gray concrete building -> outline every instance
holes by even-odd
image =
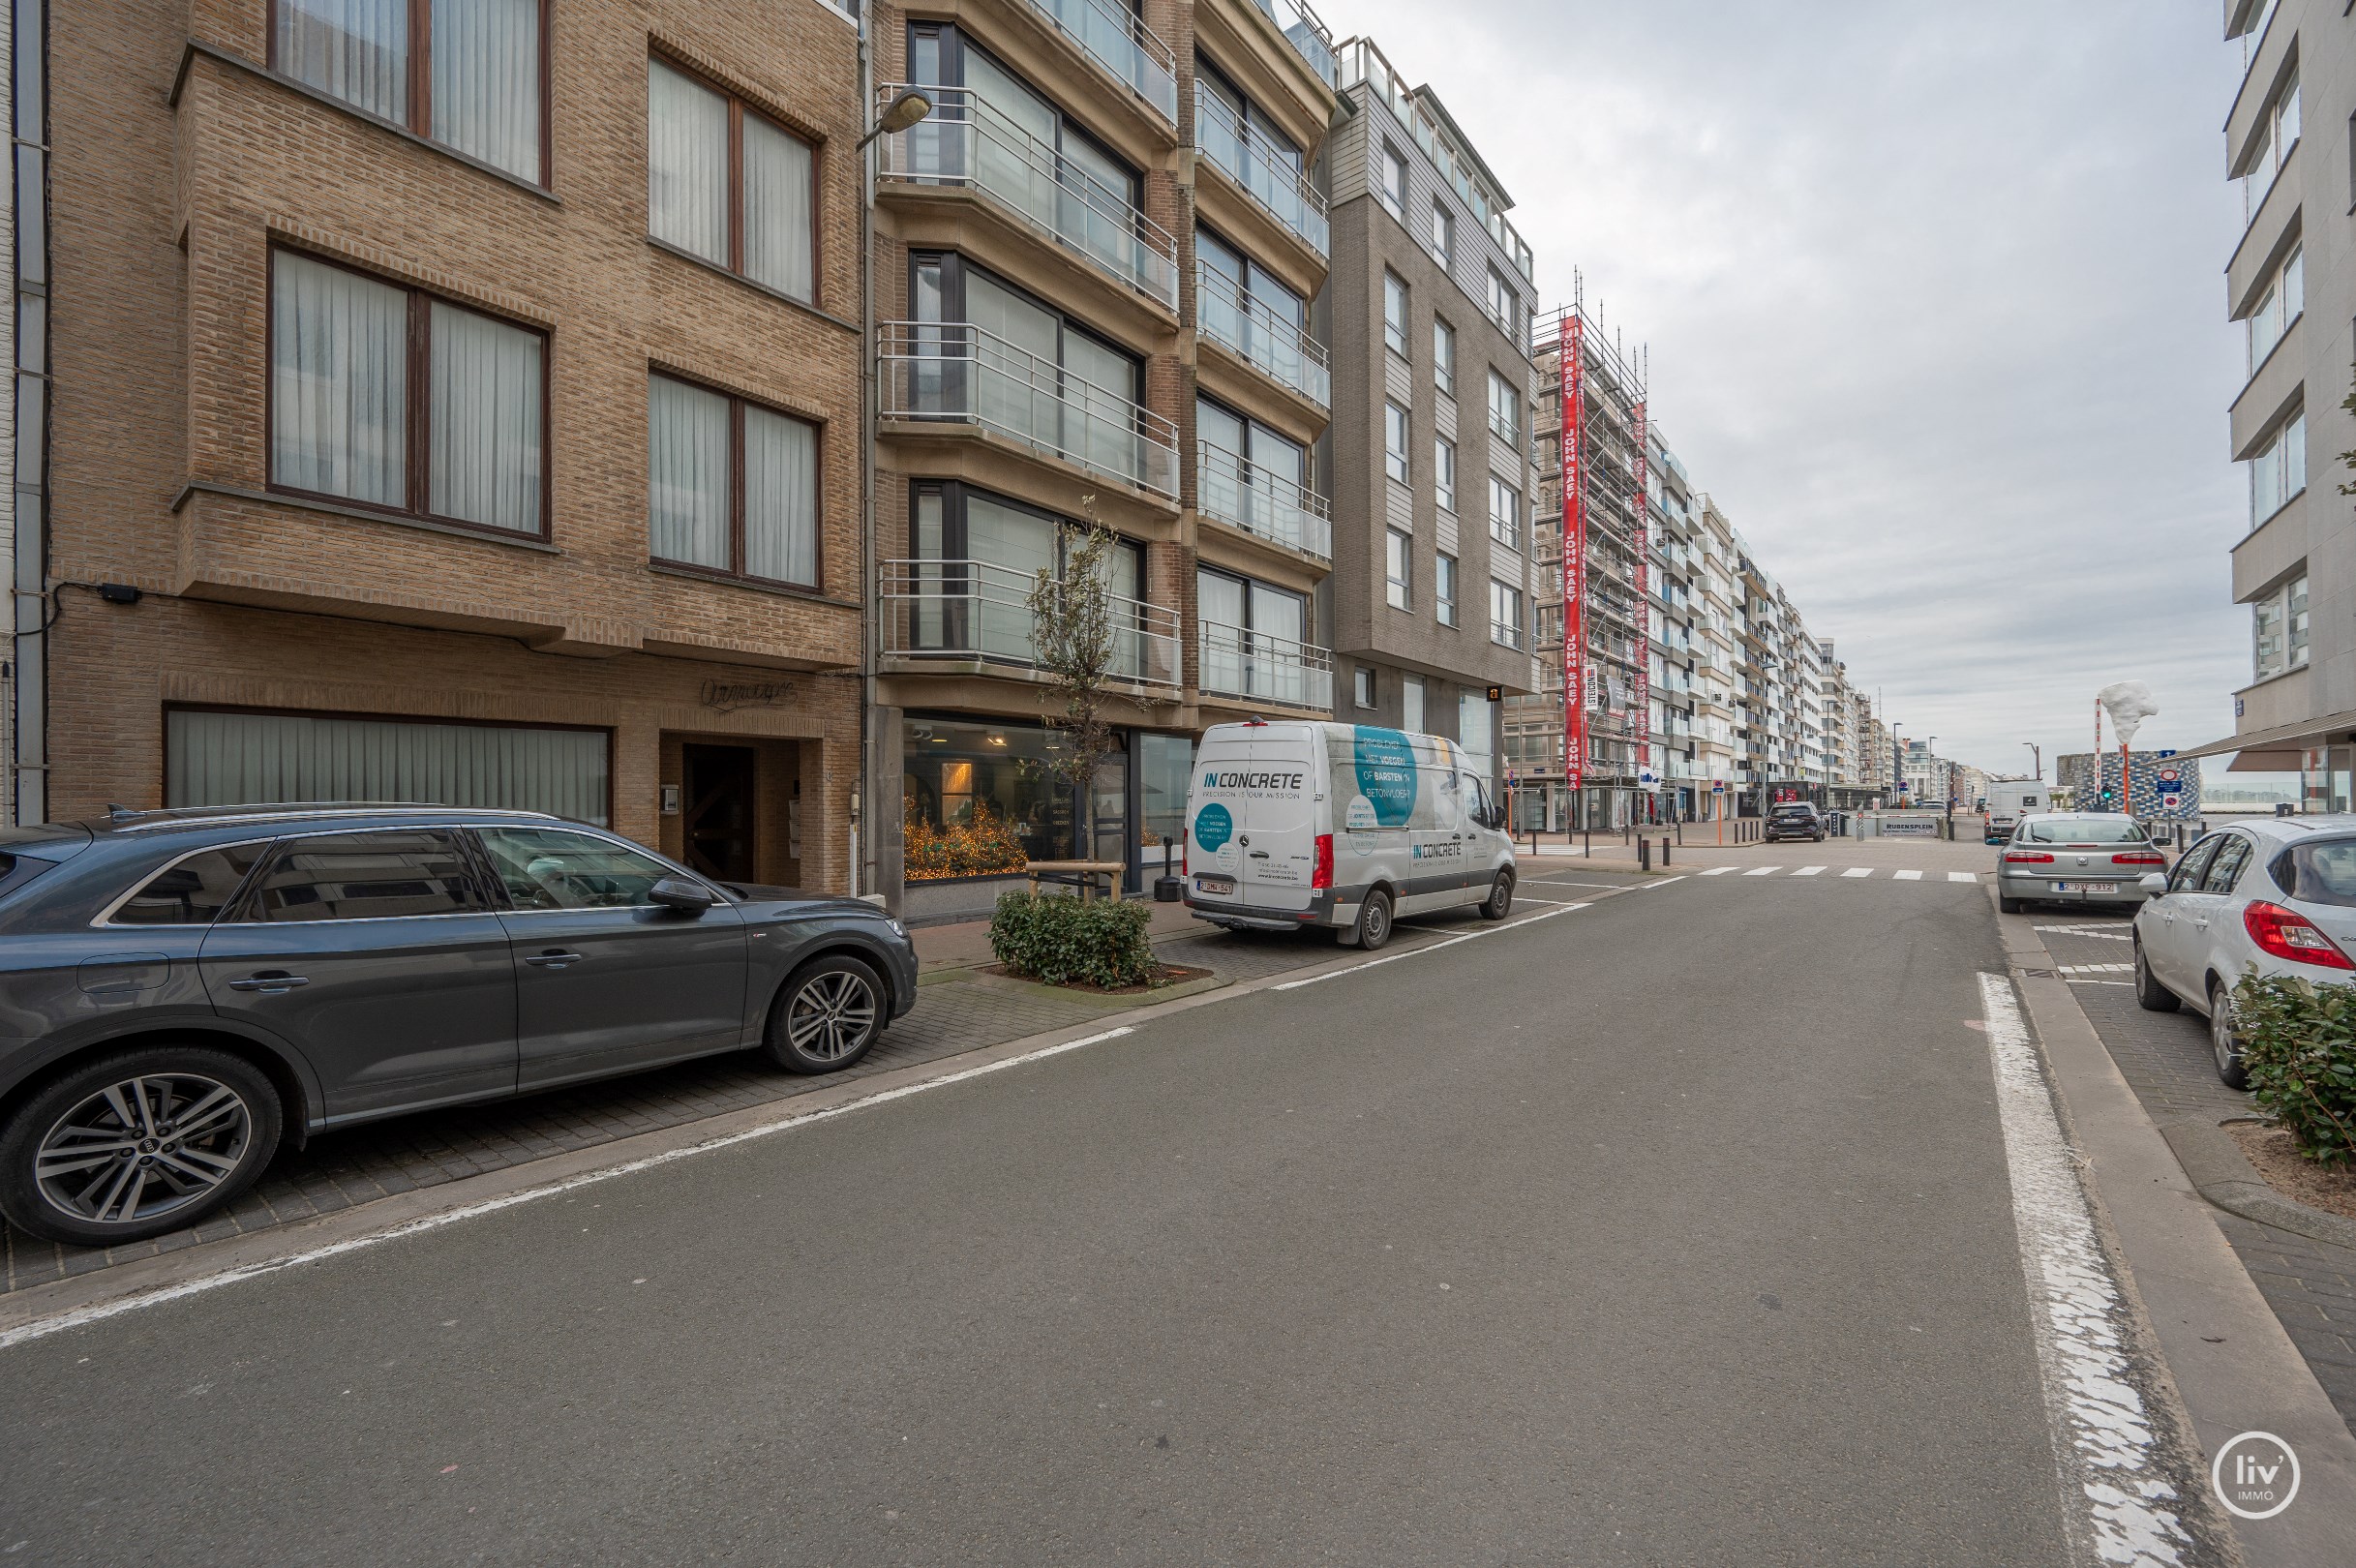
[[[1410,87],[1368,39],[1341,45],[1342,106],[1326,147],[1333,251],[1325,305],[1334,363],[1332,414],[1325,446],[1337,523],[1330,584],[1337,718],[1421,730],[1456,739],[1499,781],[1500,717],[1486,689],[1533,689],[1530,419],[1533,369],[1526,348],[1535,292],[1530,250],[1503,216],[1512,203],[1428,86]]]

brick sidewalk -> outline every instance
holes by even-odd
[[[2341,1414],[2356,1432],[2356,1251],[2212,1209],[2214,1219]],[[2255,1113],[2249,1095],[2226,1088],[2215,1073],[2206,1022],[2190,1009],[2174,1014],[2145,1011],[2136,1001],[2127,975],[2070,978],[2073,994],[2122,1073],[2155,1120],[2196,1117],[2216,1121]],[[2059,965],[2129,962],[2129,922],[2058,910],[2033,913],[2042,940]],[[2107,934],[2043,929],[2053,926],[2085,926]]]

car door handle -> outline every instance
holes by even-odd
[[[580,960],[582,955],[577,952],[563,950],[550,950],[537,954],[527,956],[524,961],[536,967],[551,969],[560,969]]]
[[[308,978],[281,972],[263,972],[248,978],[230,980],[227,985],[233,990],[265,994],[278,994],[309,984]]]

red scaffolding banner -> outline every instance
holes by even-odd
[[[1639,770],[1649,768],[1649,653],[1647,438],[1646,403],[1638,402],[1633,407],[1634,458],[1634,528],[1631,543],[1634,564],[1635,603],[1633,617],[1637,632],[1633,679],[1633,706],[1637,739],[1636,759]]]
[[[1562,604],[1561,666],[1564,708],[1564,777],[1568,791],[1581,789],[1587,747],[1584,622],[1586,527],[1583,474],[1584,400],[1583,319],[1575,308],[1562,316],[1558,335],[1558,382],[1561,400],[1560,453]]]

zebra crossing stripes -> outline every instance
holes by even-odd
[[[1852,867],[1844,870],[1841,874],[1844,878],[1866,878],[1872,876],[1872,867]]]
[[[1756,877],[1772,875],[1779,868],[1772,865],[1763,865],[1746,870],[1743,875]]]
[[[1794,877],[1810,877],[1818,875],[1827,868],[1824,866],[1816,865],[1799,867],[1793,872]]]
[[[1705,869],[1697,874],[1704,876],[1717,876],[1726,874],[1739,868],[1733,866],[1717,866]]]
[[[1922,872],[1918,870],[1907,869],[1902,869],[1893,872],[1893,879],[1918,881],[1922,879]]]
[[[1977,873],[1968,871],[1948,871],[1947,875],[1947,880],[1951,883],[1977,884]]]

